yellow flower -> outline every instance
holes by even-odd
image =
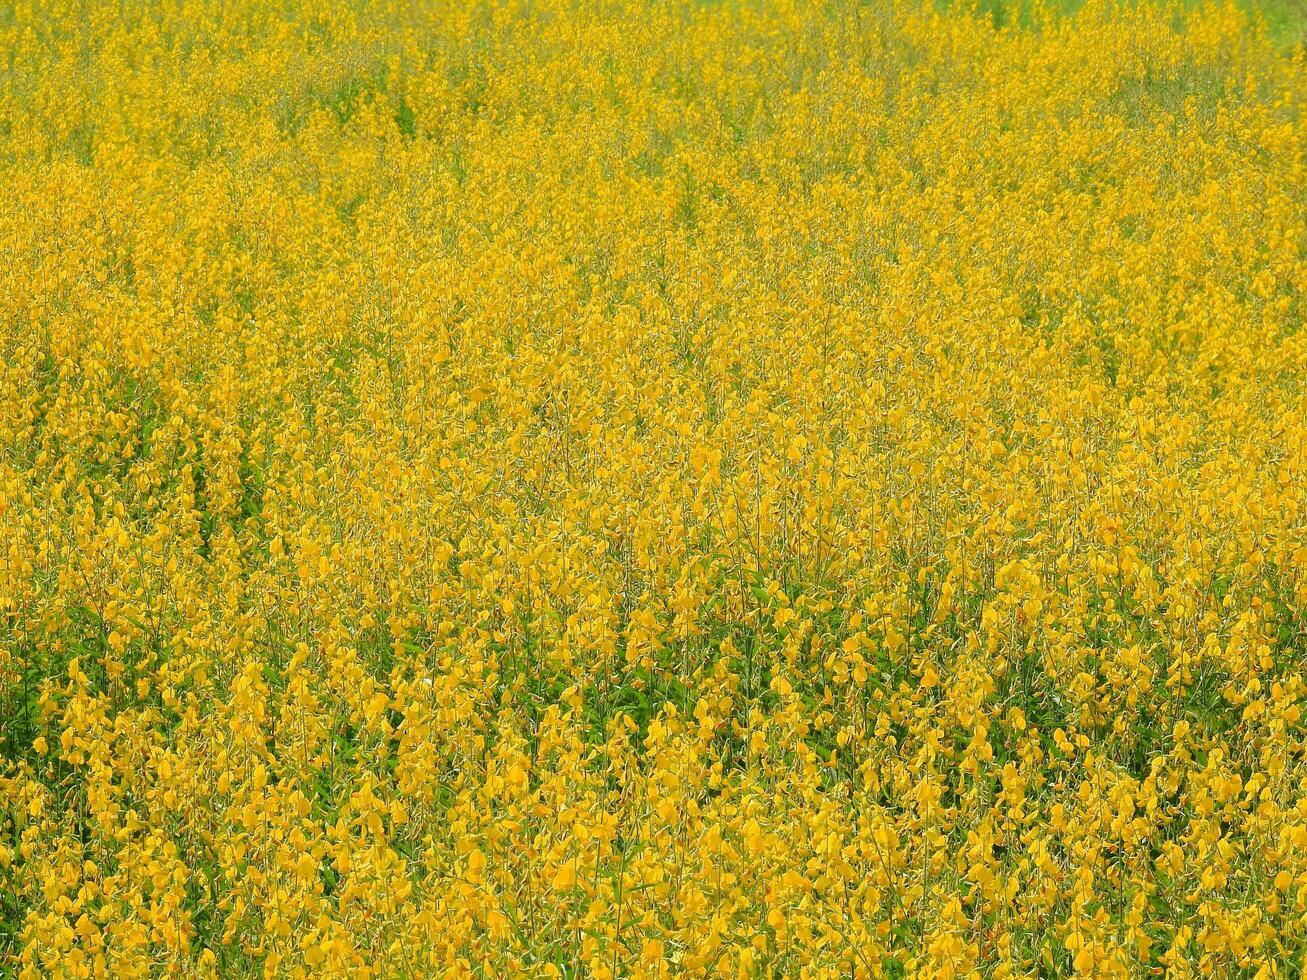
[[[5,975],[677,976],[1262,975],[1307,942],[1303,639],[1307,616],[1307,482],[1303,19],[1286,4],[955,3],[570,0],[152,3],[11,4],[0,22],[0,807],[0,970]]]

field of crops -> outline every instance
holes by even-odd
[[[387,0],[33,0],[0,8],[0,976],[1131,977],[1298,977],[1307,939],[1307,8],[1136,3],[932,5],[926,0]]]

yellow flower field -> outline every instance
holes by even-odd
[[[8,977],[1297,977],[1307,944],[1307,9],[1119,2],[803,0],[28,0],[0,7],[0,969]]]

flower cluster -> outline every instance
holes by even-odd
[[[400,0],[32,0],[0,12],[0,969],[15,977],[286,976],[1290,976],[1300,969],[1307,925],[1307,55],[1237,7],[1087,1],[1072,15],[1035,1],[1001,12],[876,0],[493,0],[462,4]]]

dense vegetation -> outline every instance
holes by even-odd
[[[900,0],[498,0],[486,3],[39,0],[0,8],[0,974],[22,976],[1143,976],[1299,976],[1307,933],[1307,53],[1298,7],[910,3]]]

